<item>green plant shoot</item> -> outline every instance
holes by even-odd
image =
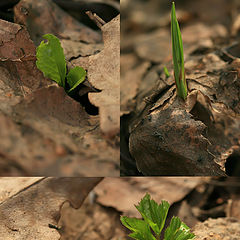
[[[67,93],[71,92],[81,83],[85,80],[86,75],[86,71],[81,67],[76,67],[72,69],[67,73],[65,55],[64,57],[63,49],[59,40],[57,37],[51,34],[47,34],[42,37],[49,41],[47,42],[42,41],[38,47],[37,46],[37,51],[36,55],[37,59],[36,64],[39,70],[43,72],[44,76],[49,78],[58,83],[58,85],[64,88]]]
[[[184,63],[183,47],[181,34],[175,11],[175,5],[173,1],[172,3],[171,18],[171,29],[172,49],[173,60],[174,70],[174,74],[177,91],[178,96],[185,100],[187,96],[187,85],[185,76]]]
[[[144,197],[136,207],[140,213],[143,219],[131,218],[125,216],[121,216],[120,220],[125,227],[133,232],[128,235],[132,238],[138,240],[160,240],[162,231],[164,227],[168,212],[169,208],[169,203],[164,200],[159,204],[152,199],[150,199],[150,195],[146,194]],[[194,239],[195,235],[190,232],[190,228],[185,224],[177,217],[172,217],[170,224],[165,231],[163,240],[187,240]]]
[[[166,66],[165,65],[163,69],[166,77],[167,78],[171,77],[170,76],[169,72]]]

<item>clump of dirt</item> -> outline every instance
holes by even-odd
[[[202,223],[198,224],[195,226],[193,232],[197,235],[196,240],[222,240],[235,239],[239,239],[240,237],[240,222],[238,219],[232,218],[219,218],[217,219],[210,219]]]

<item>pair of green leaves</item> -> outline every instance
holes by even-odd
[[[131,218],[125,216],[121,216],[120,220],[125,227],[126,227],[133,232],[129,236],[137,240],[160,240],[161,233],[164,227],[169,208],[169,203],[164,200],[159,204],[152,199],[150,199],[150,195],[146,194],[144,198],[140,201],[139,205],[136,205],[137,210],[139,211],[143,219]],[[164,234],[164,240],[187,240],[192,239],[196,236],[191,233],[189,227],[185,224],[177,217],[172,217],[170,224],[167,228]]]
[[[49,41],[45,43],[43,40],[40,44],[37,49],[37,54],[36,52],[37,59],[36,64],[39,70],[43,72],[45,77],[47,77],[57,82],[59,86],[63,87],[66,91],[68,93],[72,92],[77,86],[85,80],[86,75],[86,71],[81,67],[77,67],[70,69],[67,75],[66,62],[65,57],[60,42],[58,38],[51,34],[47,34],[42,37]],[[65,83],[67,79],[67,84]]]

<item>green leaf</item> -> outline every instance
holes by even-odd
[[[164,240],[189,240],[194,238],[195,236],[194,234],[190,232],[190,228],[185,224],[177,217],[173,217],[171,220],[170,224],[166,230],[164,236]]]
[[[56,82],[61,86],[65,88],[66,65],[66,63],[62,47],[58,38],[51,34],[47,34],[43,36],[43,38],[48,40],[49,41],[45,43],[43,40],[37,48],[37,54],[36,52],[37,59],[36,64],[39,70],[41,70],[44,74],[44,76],[50,78]]]
[[[67,81],[70,87],[70,90],[67,91],[70,92],[75,89],[78,85],[84,81],[86,76],[86,72],[82,67],[78,67],[78,66],[76,67],[72,69],[71,68],[67,76]]]
[[[121,216],[120,220],[125,227],[132,231],[132,233],[128,235],[133,239],[140,240],[156,240],[156,239],[152,234],[150,229],[147,223],[144,221],[140,219],[134,218],[129,218],[125,216]]]
[[[159,205],[152,199],[150,199],[150,195],[148,194],[145,195],[145,196],[136,207],[141,214],[145,221],[149,224],[151,228],[157,236],[160,236],[162,230],[165,224],[165,222],[168,212],[169,207],[169,203],[166,201],[162,201]]]
[[[175,11],[175,5],[173,1],[172,3],[171,18],[171,28],[172,48],[173,61],[174,69],[174,75],[178,94],[181,98],[186,99],[187,95],[187,86],[186,82],[184,66],[184,62],[183,47],[181,34]]]

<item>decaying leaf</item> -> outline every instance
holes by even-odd
[[[64,50],[64,54],[67,61],[78,58],[79,57],[85,57],[96,54],[98,52],[102,50],[103,46],[103,44],[101,43],[87,43],[74,41],[65,39],[61,39],[61,44]]]
[[[97,187],[95,191],[98,195],[97,202],[104,206],[113,207],[125,215],[137,217],[140,215],[134,206],[145,194],[147,190],[155,200],[159,202],[164,199],[172,204],[181,200],[194,188],[203,180],[199,177],[193,178],[195,179],[185,177],[181,178],[177,177],[159,178],[143,177],[135,177],[133,178],[111,178],[111,182],[109,178],[104,179]],[[118,189],[116,192],[116,185]]]
[[[25,28],[17,24],[14,24],[0,19],[0,27],[2,30],[0,34],[0,40],[1,44],[0,47],[0,66],[8,70],[11,80],[5,83],[11,87],[16,95],[25,95],[34,90],[47,85],[51,82],[44,78],[41,72],[37,68],[35,62],[36,62],[35,51],[35,47],[29,36],[29,35]]]
[[[137,93],[138,88],[140,88],[141,82],[142,84],[141,79],[144,74],[149,66],[150,66],[150,62],[145,62],[141,64],[141,65],[134,69],[126,72],[121,75],[121,115],[129,113],[132,108],[133,110],[135,105],[136,105],[135,101],[136,101],[135,97]],[[129,82],[132,82],[132,86],[128,87]]]
[[[89,96],[91,103],[100,108],[100,126],[102,131],[106,136],[111,137],[115,136],[119,132],[120,122],[120,54],[120,15],[117,16],[109,22],[103,25],[101,29],[103,34],[104,46],[103,50],[99,53],[95,55],[91,56],[87,58],[81,58],[74,62],[74,63],[82,66],[88,70],[88,79],[91,84],[98,89],[102,91],[98,93],[90,93]]]
[[[94,194],[96,187],[89,195],[80,209],[77,210],[69,207],[66,203],[64,207],[63,205],[61,218],[59,222],[63,226],[61,234],[61,240],[69,239],[70,240],[84,239],[93,240],[98,240],[109,239],[114,240],[125,239],[124,236],[126,235],[122,225],[119,220],[119,212],[112,208],[109,208],[103,205],[97,203],[93,200],[95,195]]]
[[[7,177],[3,178],[0,178],[0,183],[1,181],[0,188],[0,203],[4,202],[6,199],[10,198],[16,194],[22,189],[24,189],[41,180],[44,177],[30,177],[32,178],[26,177],[17,177],[19,178],[13,177]]]
[[[60,216],[60,212],[63,204],[68,201],[75,208],[79,208],[88,194],[99,181],[101,181],[101,178],[52,178],[28,179],[28,182],[23,182],[23,179],[15,178],[6,184],[6,179],[0,179],[0,183],[3,182],[5,186],[11,183],[12,188],[11,195],[2,199],[0,203],[0,232],[1,234],[0,239],[9,240],[17,239],[21,240],[32,239],[44,240],[49,239],[60,240],[60,235],[56,229],[57,227]],[[4,193],[4,189],[1,189],[0,196]]]
[[[136,50],[136,52],[139,57],[152,62],[157,63],[163,61],[161,60],[166,60],[170,58],[171,50],[171,46],[170,44],[171,40],[168,32],[162,29],[154,32],[150,34],[138,36],[138,37],[134,43],[134,46]]]
[[[173,96],[169,104],[159,107],[155,109],[138,123],[131,133],[129,141],[130,141],[130,151],[132,155],[136,159],[139,170],[146,175],[207,175],[224,175],[224,171],[220,170],[220,166],[214,161],[214,156],[208,149],[211,143],[210,143],[205,134],[206,126],[203,122],[193,119],[192,115],[187,111],[184,103],[179,99]],[[193,105],[197,104],[197,100],[194,101]],[[209,119],[212,114],[208,113]]]
[[[110,145],[107,141],[103,139],[99,126],[99,117],[88,115],[83,106],[78,102],[69,97],[65,92],[64,89],[57,86],[51,81],[43,77],[43,75],[36,67],[35,47],[29,36],[28,32],[22,26],[1,20],[0,22],[2,29],[0,36],[2,43],[0,46],[0,120],[1,129],[0,134],[1,138],[0,143],[0,155],[1,175],[12,175],[77,176],[101,176],[118,175],[118,167],[119,151],[118,147]]]
[[[117,175],[116,163],[117,163],[118,150],[109,146],[102,138],[99,130],[96,126],[98,120],[90,119],[80,104],[72,99],[65,93],[63,88],[54,85],[40,89],[27,96],[12,108],[13,114],[13,118],[0,114],[0,120],[2,128],[0,135],[2,140],[0,146],[0,153],[4,155],[5,160],[4,169],[16,166],[22,175],[25,170],[29,174],[50,176],[54,173],[55,176],[85,176],[108,175],[110,171],[112,174]],[[108,149],[100,154],[98,149]]]
[[[29,0],[22,0],[14,7],[14,12],[15,22],[23,25],[27,28],[32,39],[37,46],[40,43],[42,35],[46,34],[51,33],[55,35],[60,38],[69,39],[76,41],[83,41],[89,43],[93,43],[101,41],[101,37],[99,33],[96,32],[85,26],[73,18],[60,8],[52,1],[48,0],[41,0],[37,1]]]

